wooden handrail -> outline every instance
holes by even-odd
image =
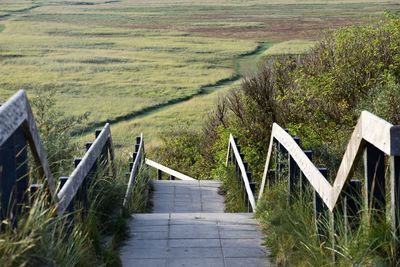
[[[58,201],[54,179],[49,167],[49,165],[45,151],[42,143],[39,134],[28,99],[24,90],[20,90],[0,107],[0,146],[4,144],[18,128],[22,126],[25,136],[28,141],[34,158],[36,163],[39,167],[39,173],[46,178],[49,190],[55,202]]]
[[[95,163],[100,156],[104,147],[108,144],[110,151],[112,151],[112,143],[110,127],[108,122],[104,127],[99,135],[90,147],[78,165],[73,171],[70,175],[68,180],[58,193],[59,202],[57,208],[58,214],[61,215],[65,212],[68,206],[73,199],[86,176],[88,175],[92,168]],[[112,167],[113,176],[116,177],[115,168],[116,167]]]
[[[162,171],[171,175],[181,180],[190,181],[195,181],[196,179],[181,173],[177,171],[162,165],[156,162],[146,158],[145,161],[145,162],[147,165]]]
[[[363,111],[352,134],[336,176],[335,182],[331,185],[323,175],[318,170],[290,135],[276,123],[273,124],[270,142],[259,194],[259,199],[262,197],[264,190],[271,157],[274,140],[277,140],[288,152],[295,161],[300,169],[324,202],[330,211],[333,211],[340,194],[346,181],[349,177],[356,159],[365,147],[367,142],[371,144],[389,156],[400,156],[400,131],[398,126],[394,126],[382,119],[366,111]]]
[[[250,184],[245,166],[238,150],[235,140],[232,135],[233,134],[230,134],[228,148],[226,166],[228,163],[230,153],[230,149],[232,149],[234,153],[235,158],[241,172],[241,176],[245,187],[249,202],[251,206],[253,211],[256,209],[256,204],[254,196],[250,186]]]
[[[129,179],[128,184],[123,203],[123,207],[126,207],[131,196],[133,187],[136,180],[136,177],[139,171],[142,161],[144,154],[144,142],[143,133],[141,133],[139,147],[136,156],[134,160]]]

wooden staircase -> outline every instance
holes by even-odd
[[[121,258],[124,266],[152,266],[156,267],[167,266],[256,266],[264,267],[271,265],[268,258],[269,252],[263,245],[263,236],[256,221],[253,217],[253,213],[224,213],[224,197],[218,194],[218,189],[221,184],[221,181],[197,180],[190,181],[172,180],[152,181],[155,190],[153,194],[153,213],[133,215],[129,222],[130,230],[130,237],[121,250]]]

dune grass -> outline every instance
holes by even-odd
[[[346,228],[343,216],[335,217],[335,233],[329,230],[326,237],[317,236],[313,214],[312,192],[310,190],[301,197],[297,198],[288,206],[287,182],[280,181],[268,189],[268,193],[259,201],[256,214],[266,234],[266,244],[271,250],[276,265],[281,266],[395,266],[394,248],[392,240],[393,234],[389,221],[384,218],[371,225],[364,219],[365,211],[361,209],[360,214],[362,218],[359,228],[354,229]],[[325,229],[332,229],[330,216],[319,218],[319,222]]]

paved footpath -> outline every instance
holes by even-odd
[[[218,194],[219,181],[153,181],[155,190],[153,196],[153,214],[135,214],[129,222],[130,230],[130,237],[120,251],[123,266],[160,267],[171,266],[237,267],[235,266],[258,267],[272,266],[268,257],[269,253],[262,244],[263,235],[251,213],[224,213],[224,198]]]

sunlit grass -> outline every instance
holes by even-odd
[[[233,74],[233,58],[255,47],[254,42],[201,37],[185,36],[176,32],[162,31],[155,33],[151,31],[121,30],[114,32],[112,28],[96,29],[89,30],[84,26],[79,27],[61,23],[11,21],[6,23],[6,30],[1,34],[0,43],[0,72],[2,76],[0,83],[0,96],[4,99],[26,85],[44,86],[49,84],[60,92],[56,96],[59,108],[72,114],[78,114],[91,111],[90,121],[104,120],[135,111],[176,98],[196,94],[202,85],[212,84]],[[82,36],[89,36],[82,39],[79,34],[82,30]],[[111,36],[117,33],[121,36]]]
[[[188,98],[199,93],[202,86],[212,84],[234,75],[255,72],[261,55],[243,58],[243,54],[251,52],[261,43],[267,48],[272,42],[276,44],[266,51],[267,55],[302,52],[310,46],[310,41],[294,40],[277,45],[279,41],[297,38],[307,39],[309,34],[290,28],[299,24],[298,18],[307,18],[303,23],[311,23],[316,31],[325,27],[322,19],[330,18],[341,23],[348,21],[342,18],[362,19],[368,14],[377,14],[386,9],[396,9],[396,1],[369,1],[351,0],[343,4],[340,0],[322,1],[295,0],[273,1],[237,1],[227,0],[194,2],[190,0],[173,0],[169,1],[153,0],[126,0],[109,3],[101,0],[70,1],[28,0],[5,0],[0,3],[0,13],[9,15],[0,19],[0,101],[4,101],[18,89],[48,87],[56,89],[57,107],[68,114],[75,115],[90,112],[88,124],[110,120],[178,99]],[[148,136],[150,144],[157,141],[164,130],[185,122],[198,130],[215,101],[218,93],[189,100],[187,104],[176,104],[136,118],[113,125],[117,141],[125,142],[125,138],[143,131]],[[216,89],[222,92],[228,89],[223,86]],[[290,24],[282,26],[282,22]]]
[[[312,48],[315,43],[316,42],[305,40],[290,40],[292,41],[287,41],[279,43],[274,45],[264,52],[262,56],[264,57],[277,55],[288,54],[303,54],[307,52],[310,48]]]
[[[130,146],[132,138],[142,132],[144,133],[146,140],[146,147],[150,149],[160,144],[162,134],[180,125],[188,125],[190,129],[201,130],[208,117],[208,113],[213,109],[219,97],[224,97],[228,91],[239,86],[240,81],[237,81],[228,85],[222,86],[209,94],[197,96],[187,101],[164,108],[144,116],[125,122],[118,123],[111,126],[114,140],[117,146]],[[89,136],[81,137],[86,140],[90,139]]]

